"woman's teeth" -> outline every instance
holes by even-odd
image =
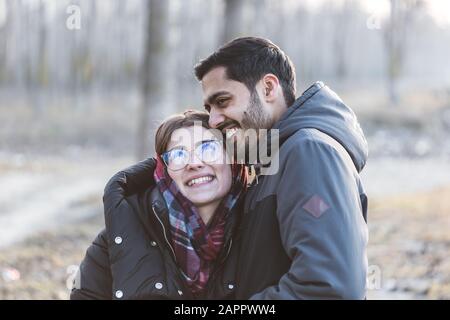
[[[192,186],[196,184],[204,183],[213,180],[213,177],[211,176],[205,176],[203,177],[202,177],[190,180],[187,184],[188,186]]]

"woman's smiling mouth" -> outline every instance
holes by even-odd
[[[190,180],[185,184],[189,187],[193,187],[201,185],[203,185],[211,183],[215,178],[214,176],[210,175],[204,175],[206,176],[198,177]]]

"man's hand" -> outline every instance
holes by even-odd
[[[115,174],[108,182],[105,187],[104,192],[103,201],[106,209],[111,206],[114,206],[121,201],[124,197],[141,192],[155,185],[153,174],[156,167],[156,160],[153,158],[148,158]]]

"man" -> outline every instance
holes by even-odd
[[[195,73],[202,86],[205,108],[210,114],[209,126],[233,133],[232,128],[251,129],[279,129],[279,169],[275,174],[260,176],[248,191],[242,220],[238,277],[235,284],[230,286],[238,299],[365,299],[367,265],[366,249],[367,241],[367,200],[359,175],[365,164],[368,154],[366,141],[353,111],[344,104],[336,94],[321,82],[315,83],[295,100],[296,75],[294,67],[286,54],[269,40],[251,37],[234,39],[195,66]],[[150,159],[117,174],[108,184],[105,194],[106,199],[111,192],[135,192],[149,184],[145,179],[153,169]]]

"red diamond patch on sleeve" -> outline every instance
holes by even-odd
[[[303,205],[303,209],[304,209],[312,215],[317,218],[321,216],[330,208],[328,204],[320,197],[318,195],[314,195]]]

